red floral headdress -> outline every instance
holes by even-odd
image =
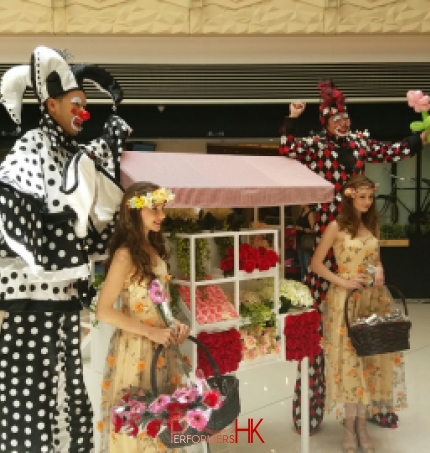
[[[345,102],[345,97],[343,93],[337,88],[333,81],[326,81],[318,83],[318,87],[320,91],[321,104],[319,108],[320,114],[320,121],[323,127],[326,127],[328,118],[340,112],[346,112],[347,110]]]

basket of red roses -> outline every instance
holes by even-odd
[[[151,437],[158,437],[167,448],[183,447],[197,443],[203,442],[229,425],[237,418],[240,412],[239,385],[238,379],[231,375],[221,375],[217,365],[207,348],[191,335],[187,338],[195,343],[203,350],[212,366],[214,376],[208,379],[198,377],[186,387],[180,387],[170,395],[158,393],[156,374],[156,364],[163,347],[159,345],[154,354],[151,366],[151,390],[131,389],[125,394],[117,406],[112,409],[112,421],[116,432],[124,432],[133,437],[143,433]]]

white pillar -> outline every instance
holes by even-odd
[[[301,363],[301,453],[309,453],[309,425],[310,424],[309,407],[309,357],[304,357]]]

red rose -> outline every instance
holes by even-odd
[[[150,437],[155,438],[160,430],[162,424],[162,420],[156,419],[154,419],[148,423],[146,428],[147,434]]]
[[[132,429],[131,430],[127,430],[127,432],[130,436],[134,437],[137,436],[137,435],[139,431],[138,427],[134,421],[129,421],[128,427]]]
[[[270,269],[271,267],[271,263],[265,258],[261,258],[259,262],[259,266],[258,266],[260,271],[265,271]]]
[[[187,408],[189,406],[186,404],[182,404],[178,402],[175,401],[170,403],[166,406],[167,413],[168,411],[170,414],[175,413],[181,412]]]
[[[203,403],[209,407],[213,408],[217,405],[221,394],[218,390],[211,390],[205,394],[203,399]]]
[[[249,257],[257,262],[260,258],[260,253],[258,249],[254,248],[252,248],[249,252]]]
[[[275,265],[278,263],[279,259],[279,258],[278,254],[274,251],[269,249],[269,250],[266,251],[266,255],[265,257],[273,264],[271,265]]]
[[[227,272],[233,269],[234,267],[234,261],[232,257],[227,257],[220,262],[220,269],[224,271],[225,272]]]
[[[239,267],[240,270],[244,270],[245,272],[250,273],[254,271],[256,267],[256,265],[255,261],[248,259],[244,260],[242,260]]]
[[[210,352],[218,366],[221,374],[224,374],[232,371],[236,371],[242,358],[242,345],[240,333],[238,330],[233,328],[227,331],[212,333],[210,334],[206,333],[202,336],[203,332],[197,336],[199,340],[204,339],[203,343],[207,346]],[[203,352],[198,350],[198,366],[203,372],[206,377],[213,376],[212,368]]]
[[[115,413],[112,417],[112,423],[114,426],[114,432],[117,433],[120,431],[123,425],[123,421],[121,417],[116,414]]]
[[[185,428],[181,425],[181,421],[184,417],[184,413],[174,413],[169,416],[166,422],[166,423],[168,430],[172,433],[183,433]]]

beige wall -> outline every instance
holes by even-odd
[[[270,35],[372,34],[430,33],[429,0],[0,0],[0,35],[33,35],[37,34],[74,35],[158,35],[182,35],[186,36],[217,35],[231,36]]]

